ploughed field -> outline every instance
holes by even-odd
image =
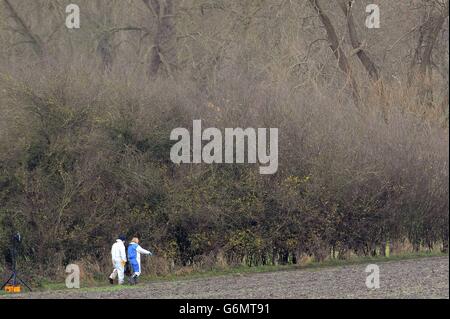
[[[449,261],[448,256],[378,263],[380,274],[380,289],[369,290],[366,286],[366,277],[370,274],[365,272],[367,264],[350,265],[336,267],[280,271],[269,273],[259,273],[240,275],[227,275],[207,278],[160,282],[146,282],[132,288],[112,289],[66,290],[27,293],[6,297],[19,298],[163,298],[449,298]]]

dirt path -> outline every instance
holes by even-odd
[[[412,260],[379,263],[380,275],[380,289],[374,290],[367,289],[365,282],[367,274],[365,272],[366,264],[317,269],[282,271],[277,272],[227,276],[168,282],[143,283],[138,287],[113,291],[63,291],[39,292],[13,296],[16,298],[449,298],[449,257],[438,257]]]

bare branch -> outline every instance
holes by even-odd
[[[6,7],[10,13],[12,18],[20,29],[16,31],[24,36],[28,38],[30,43],[31,43],[34,51],[40,58],[43,54],[43,45],[41,40],[38,35],[34,34],[24,21],[10,2],[10,0],[3,0]]]

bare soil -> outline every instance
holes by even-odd
[[[367,264],[351,265],[338,267],[295,270],[239,275],[231,275],[197,279],[161,282],[151,282],[141,283],[136,287],[111,291],[103,290],[65,290],[27,293],[8,297],[17,298],[128,298],[263,298],[445,298],[449,299],[449,257],[437,257],[412,260],[396,261],[379,263],[380,275],[380,288],[373,290],[368,289],[365,284],[367,275],[365,271]]]

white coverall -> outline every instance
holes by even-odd
[[[110,276],[110,278],[114,280],[118,275],[118,281],[119,285],[123,284],[124,282],[124,267],[127,259],[126,257],[125,246],[122,240],[118,239],[117,239],[115,243],[113,245],[111,251],[112,261],[114,269]]]

